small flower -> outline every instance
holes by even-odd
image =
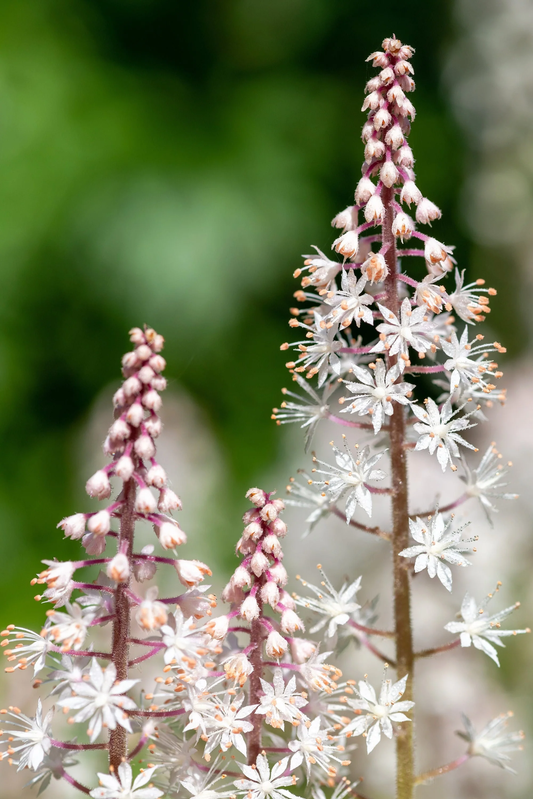
[[[304,451],[307,452],[311,443],[319,423],[322,419],[327,418],[330,412],[328,401],[335,388],[331,383],[325,385],[321,396],[313,389],[305,379],[295,373],[294,378],[300,387],[307,393],[309,398],[294,393],[286,388],[282,389],[283,394],[294,398],[299,402],[287,401],[282,401],[280,409],[274,408],[272,417],[280,425],[294,422],[301,423],[301,428],[306,430],[305,434]]]
[[[24,667],[24,669],[33,663],[35,676],[46,666],[46,658],[52,644],[45,635],[37,633],[26,628],[11,626],[1,633],[2,637],[13,636],[13,639],[9,638],[9,648],[12,644],[14,648],[4,649],[4,656],[6,656],[9,662],[17,661],[16,665],[8,667],[6,671],[10,672]],[[3,641],[3,645],[6,645],[7,641]]]
[[[357,715],[343,730],[343,734],[350,732],[354,735],[366,734],[367,753],[370,753],[380,741],[382,731],[388,738],[392,738],[393,732],[392,722],[407,722],[411,720],[404,714],[414,706],[414,701],[399,701],[405,691],[408,675],[405,675],[402,679],[393,684],[384,675],[378,700],[374,689],[366,680],[358,682],[358,689],[354,689],[359,698],[358,700],[347,699],[348,703],[353,710],[358,711],[363,715]]]
[[[410,239],[415,230],[415,226],[414,222],[410,216],[403,212],[399,212],[395,217],[392,227],[393,234],[402,241]]]
[[[470,721],[463,713],[462,717],[466,732],[458,731],[457,735],[469,743],[468,753],[472,756],[479,756],[483,757],[493,764],[513,773],[517,773],[507,764],[510,760],[508,752],[523,750],[522,742],[524,738],[524,731],[507,732],[508,721],[514,715],[510,712],[499,715],[488,723],[478,734]]]
[[[418,405],[412,405],[412,410],[420,421],[414,424],[414,430],[420,434],[415,449],[420,450],[428,449],[430,454],[437,453],[437,459],[444,473],[449,463],[453,471],[457,468],[452,463],[452,457],[459,457],[458,444],[477,451],[475,447],[464,439],[459,433],[476,425],[469,422],[472,411],[459,418],[453,418],[462,410],[462,406],[453,412],[449,399],[444,404],[441,411],[432,399],[428,398],[426,402],[426,410]]]
[[[470,544],[476,541],[478,537],[466,540],[461,539],[462,528],[455,531],[450,529],[453,523],[451,519],[446,523],[442,514],[436,512],[427,523],[418,517],[414,520],[409,520],[410,533],[418,545],[407,548],[398,554],[403,557],[416,557],[414,572],[420,572],[426,568],[431,579],[436,576],[448,591],[452,591],[452,574],[450,569],[443,561],[456,565],[465,566],[471,565],[470,561],[463,557],[462,553],[474,551]]]
[[[53,776],[57,780],[62,779],[66,768],[75,766],[79,763],[72,757],[72,753],[66,750],[52,748],[50,752],[45,755],[40,765],[35,769],[34,776],[27,782],[25,787],[33,787],[39,784],[39,790],[37,795],[39,795],[47,789]]]
[[[102,786],[91,791],[89,795],[95,799],[157,799],[163,796],[163,791],[151,786],[145,787],[150,781],[155,771],[155,767],[145,769],[134,780],[131,765],[126,761],[118,765],[118,775],[97,773]]]
[[[116,583],[124,583],[129,579],[130,573],[130,565],[129,560],[126,554],[119,552],[111,560],[107,565],[106,570],[107,576]]]
[[[486,380],[484,376],[488,374],[490,378],[494,379],[495,375],[493,371],[498,365],[485,358],[489,353],[502,351],[500,346],[496,347],[492,344],[485,344],[468,341],[468,329],[464,328],[460,341],[454,331],[449,341],[442,340],[441,345],[448,359],[444,364],[444,368],[451,373],[450,378],[450,393],[452,393],[462,385],[468,387],[473,383],[476,387],[489,392],[496,387],[491,382]],[[478,340],[483,339],[479,335]]]
[[[71,561],[63,562],[45,560],[41,561],[49,567],[40,573],[38,581],[40,584],[46,582],[48,587],[44,592],[43,596],[58,607],[64,605],[69,599],[74,587],[71,579],[76,569],[75,565]]]
[[[263,694],[260,699],[260,704],[255,712],[259,715],[265,715],[267,723],[273,727],[283,729],[285,721],[292,723],[301,720],[303,716],[299,709],[307,704],[307,700],[300,692],[296,691],[296,682],[295,677],[291,677],[287,684],[285,684],[281,669],[275,669],[274,672],[272,685],[261,678]]]
[[[305,255],[304,268],[309,270],[309,276],[305,276],[301,282],[304,287],[311,285],[319,289],[329,290],[338,273],[342,268],[341,264],[328,258],[318,247],[313,246],[319,256],[311,255]],[[301,270],[297,270],[299,275]]]
[[[248,677],[253,671],[253,667],[247,657],[242,652],[229,657],[223,664],[224,670],[229,678],[234,680],[239,683],[242,687],[245,683]]]
[[[55,610],[48,614],[48,620],[53,626],[45,628],[44,633],[57,645],[62,644],[64,649],[68,650],[72,649],[77,650],[81,649],[87,635],[88,631],[98,612],[98,608],[91,606],[83,608],[77,603],[66,603],[65,608],[67,612],[62,612]]]
[[[426,198],[417,201],[416,222],[423,224],[429,224],[433,221],[442,217],[442,213],[438,207],[432,202]]]
[[[384,451],[371,456],[369,447],[365,446],[360,450],[356,444],[356,457],[354,457],[348,448],[345,437],[343,437],[344,452],[332,445],[337,466],[332,466],[313,457],[313,463],[318,463],[326,468],[320,469],[315,468],[311,471],[327,476],[325,480],[315,481],[315,484],[324,489],[330,502],[336,502],[342,496],[347,493],[345,514],[347,525],[352,518],[358,505],[362,507],[370,517],[372,512],[372,503],[371,494],[366,484],[370,481],[379,481],[385,478],[385,472],[373,468],[383,455]]]
[[[496,591],[488,595],[479,605],[474,598],[467,593],[463,600],[460,613],[463,622],[449,622],[444,628],[451,633],[460,633],[461,647],[468,647],[472,644],[478,649],[484,652],[499,666],[498,654],[493,644],[503,647],[505,646],[500,638],[530,632],[529,628],[517,630],[500,630],[501,622],[515,610],[521,603],[516,603],[495,614],[485,615],[485,609],[490,600],[499,589],[499,582]]]
[[[315,644],[315,650],[305,662],[301,664],[299,675],[309,689],[314,692],[324,692],[330,695],[336,687],[336,682],[343,675],[339,670],[325,661],[333,652],[319,653],[319,646]]]
[[[409,404],[408,397],[415,386],[406,382],[396,383],[401,371],[397,364],[387,371],[386,367],[382,359],[377,359],[372,370],[354,364],[352,371],[359,382],[353,382],[345,381],[349,391],[357,397],[353,400],[349,397],[341,398],[344,403],[347,399],[350,403],[347,408],[343,409],[342,413],[357,413],[360,417],[371,413],[374,432],[378,433],[381,429],[384,419],[384,415],[391,416],[394,410],[392,402],[395,401],[403,405]]]
[[[18,753],[17,771],[27,768],[36,771],[50,751],[52,745],[51,740],[51,723],[53,715],[53,708],[43,717],[42,702],[39,698],[35,718],[30,718],[19,711],[11,710],[7,713],[2,710],[3,714],[11,716],[15,721],[9,722],[14,728],[2,728],[2,734],[9,736],[9,742],[7,752],[0,753],[0,760],[8,754],[10,758]],[[0,724],[5,724],[2,718]]]
[[[357,232],[353,230],[349,230],[334,241],[332,247],[338,253],[348,258],[351,258],[357,255],[359,247],[358,240],[358,236]]]
[[[502,482],[508,471],[501,462],[501,456],[493,443],[491,443],[482,458],[477,468],[472,471],[464,459],[461,461],[465,474],[460,476],[466,484],[466,492],[469,496],[478,498],[489,521],[492,525],[491,513],[499,511],[491,502],[492,498],[509,500],[518,498],[518,494],[505,493],[498,490],[507,486],[507,482]]]
[[[277,659],[281,658],[286,651],[288,646],[287,641],[276,631],[274,630],[269,633],[266,640],[265,649],[268,656]]]
[[[222,703],[217,701],[207,721],[207,741],[204,753],[209,753],[219,747],[225,752],[233,746],[246,757],[247,750],[246,743],[243,733],[249,733],[253,728],[253,724],[245,719],[255,710],[256,706],[252,705],[241,707],[245,698],[244,693],[239,696],[227,696]]]
[[[187,670],[195,665],[198,660],[197,650],[203,648],[207,639],[204,634],[197,630],[194,618],[185,618],[179,606],[169,620],[169,624],[163,625],[160,630],[166,649],[164,656],[165,665],[174,663]]]
[[[238,764],[246,778],[237,780],[233,783],[237,788],[239,793],[246,794],[247,799],[293,799],[294,795],[290,791],[284,790],[284,786],[294,785],[293,777],[283,776],[289,767],[289,758],[286,757],[276,763],[271,770],[265,755],[259,753],[255,768],[242,764]]]
[[[364,212],[365,220],[368,224],[372,222],[376,224],[380,223],[382,220],[384,212],[384,205],[379,195],[375,194],[370,197],[366,204]]]
[[[354,599],[361,586],[361,576],[351,583],[345,581],[339,590],[335,590],[327,575],[321,570],[323,579],[320,586],[316,586],[305,581],[301,580],[303,586],[311,590],[317,598],[296,596],[296,604],[317,614],[319,618],[315,625],[309,630],[312,635],[326,627],[326,638],[332,638],[336,635],[338,627],[346,625],[360,606]]]
[[[367,282],[366,274],[357,278],[353,269],[343,269],[341,280],[342,290],[336,292],[333,296],[326,299],[326,303],[334,308],[328,316],[342,327],[348,327],[353,321],[359,328],[362,321],[373,326],[373,315],[369,307],[374,301],[372,296],[363,292]]]
[[[92,744],[97,738],[105,722],[109,730],[114,730],[118,724],[132,733],[131,725],[126,710],[134,710],[136,706],[135,702],[125,695],[139,680],[116,680],[116,668],[114,663],[110,663],[105,670],[101,668],[96,658],[93,657],[90,670],[90,678],[88,682],[83,681],[75,685],[73,689],[75,695],[63,699],[58,703],[63,707],[78,711],[73,721],[79,723],[89,720],[88,733]]]
[[[187,587],[191,588],[203,581],[206,575],[211,576],[212,572],[207,565],[197,560],[177,560],[174,564],[177,573],[181,583]]]
[[[57,527],[63,529],[66,537],[70,537],[74,540],[80,539],[84,535],[86,527],[86,519],[85,515],[81,513],[78,513],[65,518],[60,522],[58,523]]]
[[[291,495],[286,501],[287,505],[313,509],[305,521],[308,526],[304,532],[302,537],[307,537],[321,519],[327,517],[331,511],[331,505],[330,500],[326,492],[321,492],[308,486],[314,482],[305,471],[299,470],[306,482],[302,484],[297,483],[293,477],[287,488],[287,492]]]
[[[145,598],[138,607],[135,616],[137,622],[141,628],[147,631],[154,631],[159,629],[167,623],[168,617],[167,609],[165,605],[157,600],[159,590],[157,586],[152,586],[146,590]]]
[[[86,482],[86,491],[90,497],[95,497],[101,500],[110,496],[111,488],[107,473],[103,470],[99,470]]]
[[[378,304],[379,309],[385,321],[376,327],[380,335],[380,341],[372,348],[372,352],[387,352],[390,357],[399,353],[398,365],[401,372],[409,361],[408,353],[410,347],[418,352],[425,353],[432,347],[434,332],[429,324],[426,316],[427,312],[425,307],[412,308],[409,298],[405,297],[401,304],[400,319],[386,307]]]
[[[464,285],[464,269],[461,273],[456,268],[455,273],[456,288],[454,292],[449,295],[449,301],[454,310],[461,319],[469,324],[483,321],[484,316],[489,310],[489,299],[486,295],[492,296],[496,294],[496,290],[491,288],[488,289],[484,288],[485,280],[479,279],[472,283]]]
[[[339,755],[339,749],[329,729],[321,729],[322,718],[317,717],[312,721],[307,721],[297,727],[297,738],[288,743],[289,749],[294,752],[289,763],[292,771],[304,763],[308,782],[311,777],[311,767],[317,765],[330,777],[332,769],[331,760],[343,766],[349,765],[350,761]]]
[[[368,259],[363,264],[361,268],[363,273],[372,284],[383,281],[387,276],[389,272],[385,259],[380,253],[372,253]]]
[[[338,229],[347,230],[353,230],[357,225],[357,214],[354,215],[354,206],[349,206],[337,214],[331,222],[332,226]]]
[[[337,325],[327,325],[325,319],[315,310],[313,328],[303,323],[296,323],[312,334],[313,343],[309,343],[309,339],[294,343],[301,355],[295,362],[289,362],[288,367],[300,371],[306,371],[309,379],[318,373],[318,385],[319,389],[325,382],[330,371],[335,375],[339,375],[341,362],[336,352],[345,345],[342,339],[337,338]]]

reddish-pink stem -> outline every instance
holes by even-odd
[[[455,760],[445,765],[424,773],[415,778],[415,785],[421,785],[430,781],[441,775],[456,769],[465,763],[470,759],[471,755],[466,753]]]
[[[441,646],[420,651],[421,652],[416,652],[414,656],[418,659],[419,658],[423,658],[449,651],[459,646],[461,642],[459,638],[447,644]]]

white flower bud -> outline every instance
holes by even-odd
[[[136,348],[135,353],[137,357],[140,361],[146,361],[150,359],[152,355],[152,351],[150,347],[146,344],[142,344]]]
[[[150,367],[155,371],[153,372],[161,373],[166,367],[166,361],[162,356],[158,355],[154,355],[150,358],[149,363]]]
[[[410,116],[411,120],[415,118],[416,114],[415,108],[409,99],[405,98],[401,106],[399,106],[399,112],[403,117]]]
[[[372,137],[374,133],[374,129],[372,121],[367,120],[362,127],[362,131],[361,135],[363,142],[367,142]]]
[[[416,213],[416,221],[422,224],[427,224],[437,219],[441,219],[442,213],[436,205],[426,198],[424,198],[419,201]]]
[[[125,370],[133,370],[139,365],[139,361],[135,352],[127,352],[122,358],[122,365]]]
[[[385,142],[389,145],[395,150],[397,150],[403,145],[404,141],[404,135],[399,125],[393,125],[387,133],[385,137]]]
[[[370,138],[365,147],[364,153],[365,157],[365,161],[369,163],[374,159],[380,159],[385,153],[385,146],[383,142],[375,138]]]
[[[126,415],[126,419],[128,423],[134,427],[138,427],[143,420],[144,416],[144,410],[141,404],[136,402],[127,409]]]
[[[256,507],[262,507],[266,503],[267,499],[265,492],[258,488],[250,488],[246,493],[246,498],[250,500]]]
[[[373,120],[374,129],[377,131],[381,130],[389,126],[392,120],[391,116],[387,109],[381,107],[376,113]]]
[[[126,402],[126,398],[123,389],[119,388],[115,393],[113,397],[113,404],[115,408],[124,406]]]
[[[354,197],[355,201],[358,205],[362,205],[366,203],[373,194],[375,193],[376,187],[372,181],[366,177],[362,177],[358,183],[355,193]]]
[[[397,151],[393,154],[393,158],[396,164],[405,168],[412,168],[414,161],[414,157],[411,149],[409,145],[405,144]]]
[[[260,514],[263,521],[269,522],[273,521],[277,518],[278,514],[278,509],[274,502],[269,502],[262,508]]]
[[[155,375],[154,370],[150,366],[145,364],[139,371],[137,375],[143,384],[145,385],[149,384]]]
[[[222,616],[210,621],[205,627],[205,631],[214,639],[220,641],[224,639],[227,634],[229,625],[229,620],[227,616]]]
[[[259,606],[254,596],[248,595],[245,599],[241,605],[240,610],[240,614],[246,621],[250,622],[259,617]]]
[[[287,608],[292,610],[296,610],[296,604],[293,597],[283,589],[280,594],[280,602]]]
[[[413,70],[412,65],[408,61],[404,60],[399,60],[396,64],[394,68],[396,75],[400,76],[408,74],[412,74]]]
[[[287,572],[281,562],[276,562],[269,570],[272,581],[273,579],[278,585],[283,586],[287,584],[288,578]]]
[[[366,222],[372,222],[377,223],[382,221],[384,210],[383,203],[379,195],[373,195],[367,202],[364,212]]]
[[[125,440],[129,438],[131,434],[131,429],[129,424],[125,420],[121,419],[117,419],[109,429],[109,437],[113,440],[117,441],[121,441]]]
[[[406,76],[400,76],[399,80],[399,84],[404,92],[411,92],[415,90],[415,83],[413,79],[409,76],[405,75]]]
[[[153,340],[152,343],[152,347],[153,351],[157,353],[161,351],[164,347],[164,337],[161,335],[155,335]]]
[[[435,264],[445,260],[448,256],[448,252],[444,245],[433,238],[429,238],[425,243],[424,253],[426,261],[430,264]]]
[[[379,76],[375,76],[368,81],[365,87],[365,93],[369,93],[377,90],[381,87],[381,82]]]
[[[271,531],[280,538],[286,537],[287,529],[287,525],[283,520],[278,517],[278,518],[271,522],[269,526]]]
[[[380,253],[373,253],[364,263],[362,266],[362,271],[370,281],[373,284],[374,283],[383,281],[387,276],[389,271],[384,258]]]
[[[245,556],[250,555],[255,549],[255,545],[252,539],[246,539],[242,536],[237,543],[236,548],[236,553],[240,553]]]
[[[161,545],[166,549],[173,549],[187,542],[186,534],[182,530],[177,523],[169,522],[163,522],[158,529],[158,535]]]
[[[260,577],[268,568],[269,562],[268,558],[264,555],[262,551],[256,550],[251,559],[250,566],[252,570],[256,577]]]
[[[99,500],[109,497],[111,492],[111,487],[107,473],[103,470],[98,470],[86,483],[86,491],[89,496],[98,498]]]
[[[338,253],[343,255],[348,258],[356,256],[358,251],[358,234],[354,231],[348,231],[333,242],[332,248]]]
[[[242,653],[230,656],[227,661],[223,664],[227,677],[236,681],[240,684],[241,688],[245,683],[247,678],[253,671],[253,667],[246,656]]]
[[[417,206],[423,197],[421,192],[413,181],[406,181],[402,189],[400,197],[401,202],[410,205],[414,202]],[[418,218],[418,210],[417,213],[417,221],[421,221]]]
[[[282,549],[279,540],[276,535],[272,534],[266,536],[262,543],[263,550],[267,553],[272,555],[277,558],[281,553]]]
[[[155,499],[149,488],[145,487],[140,490],[136,498],[135,507],[137,513],[144,513],[146,514],[155,512],[157,509],[157,504]]]
[[[279,499],[273,499],[272,498],[271,503],[274,507],[278,513],[284,510],[285,508],[285,503],[283,500]]]
[[[243,515],[242,519],[245,525],[246,525],[260,518],[258,509],[248,509]]]
[[[144,394],[142,401],[143,405],[150,410],[157,412],[159,411],[162,405],[162,400],[158,392],[152,389]]]
[[[133,474],[134,470],[134,465],[133,461],[130,456],[124,455],[117,461],[115,468],[115,474],[124,481],[129,480]]]
[[[158,416],[153,415],[148,418],[145,422],[145,427],[147,432],[152,438],[156,438],[160,435],[162,428],[162,423]]]
[[[263,532],[263,528],[261,524],[257,522],[252,522],[245,527],[243,532],[243,536],[245,540],[251,539],[257,542],[261,536]]]
[[[136,377],[132,376],[125,381],[122,387],[125,395],[128,400],[130,400],[134,397],[141,391],[142,387],[140,380]]]
[[[283,611],[281,618],[281,627],[282,631],[288,634],[291,634],[298,630],[303,631],[305,628],[303,622],[293,610],[288,609]]]
[[[85,515],[81,513],[77,513],[63,519],[56,527],[63,529],[65,536],[76,540],[81,538],[85,532],[86,526],[86,519]]]
[[[396,167],[392,161],[386,161],[381,168],[380,173],[380,178],[384,185],[390,188],[398,181],[399,177],[398,171]]]
[[[244,599],[244,594],[243,590],[234,584],[232,580],[223,589],[221,597],[223,602],[231,604],[241,604]]]
[[[211,576],[212,573],[208,566],[201,562],[196,560],[177,560],[174,565],[179,579],[182,584],[190,588],[198,584],[203,581],[205,575]]]
[[[248,570],[244,566],[240,565],[236,568],[232,578],[233,582],[237,587],[242,588],[251,586],[251,576]]]
[[[151,382],[152,388],[157,391],[161,392],[165,390],[167,386],[166,378],[160,375],[155,375]]]
[[[261,598],[265,603],[269,604],[272,608],[276,607],[278,603],[280,598],[280,594],[279,589],[276,583],[272,581],[267,581],[263,586],[261,590]]]
[[[102,510],[90,516],[87,521],[87,526],[88,530],[96,535],[105,536],[110,530],[111,516],[107,510]]]
[[[287,649],[288,645],[285,639],[276,631],[271,631],[267,638],[265,647],[268,657],[278,659],[284,655]]]
[[[160,489],[164,488],[167,480],[166,472],[161,465],[156,463],[149,470],[146,475],[146,481],[148,484]]]
[[[117,553],[113,559],[107,564],[106,573],[108,577],[118,583],[122,583],[127,581],[130,575],[130,567],[128,557],[123,553]]]
[[[145,343],[145,337],[144,333],[141,328],[136,327],[129,330],[130,341],[137,345]]]
[[[94,556],[98,556],[102,554],[106,547],[106,541],[105,536],[91,533],[88,533],[83,536],[82,544],[88,554]]]
[[[332,221],[331,225],[336,228],[345,230],[351,230],[355,227],[357,222],[354,219],[353,210],[353,206],[349,206],[341,212],[336,215]]]
[[[182,510],[182,503],[179,497],[171,489],[165,488],[160,494],[158,505],[158,509],[163,513],[168,513],[174,510]]]
[[[377,110],[382,102],[383,99],[381,95],[378,91],[373,91],[365,97],[364,102],[361,109],[363,112],[370,108],[373,111]]]
[[[397,85],[392,86],[387,93],[387,99],[389,103],[395,103],[399,106],[401,106],[405,99],[405,95],[403,90],[400,85],[396,84]]]
[[[399,212],[394,219],[392,226],[392,231],[395,236],[400,238],[402,242],[406,239],[410,239],[415,229],[415,225],[414,222],[410,216],[403,212]]]
[[[158,590],[157,586],[147,589],[146,597],[139,606],[136,612],[136,620],[140,627],[147,631],[154,631],[159,629],[168,622],[168,613],[166,607],[163,603],[156,601]]]
[[[388,85],[393,81],[395,77],[394,70],[389,66],[388,66],[380,72],[379,77],[381,81],[384,85]]]
[[[150,436],[142,434],[135,442],[134,447],[136,454],[143,459],[147,460],[152,458],[155,454],[155,446]]]
[[[294,662],[298,664],[302,664],[312,656],[316,650],[316,643],[311,641],[299,638],[293,638],[290,643],[291,654]]]

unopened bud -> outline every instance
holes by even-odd
[[[145,487],[140,490],[137,496],[135,504],[135,508],[138,513],[144,513],[146,514],[155,512],[157,509],[157,503],[152,493],[149,488]]]
[[[267,638],[265,647],[268,657],[278,659],[283,656],[287,649],[288,645],[285,639],[276,631],[271,631]]]
[[[170,522],[163,522],[158,529],[158,535],[161,545],[166,549],[173,549],[187,542],[187,538],[186,535],[179,526],[178,524]]]
[[[241,615],[246,621],[250,622],[256,619],[259,615],[259,606],[254,596],[248,595],[245,599],[241,605],[240,610]]]
[[[109,532],[111,518],[109,512],[106,510],[102,510],[90,516],[87,521],[87,526],[88,530],[96,535],[103,536]]]
[[[106,571],[108,577],[118,583],[122,583],[127,581],[130,575],[130,565],[127,556],[123,553],[119,553],[108,563]]]

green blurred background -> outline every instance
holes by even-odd
[[[430,1],[368,3],[346,0],[0,0],[0,558],[5,567],[0,584],[1,621],[38,626],[43,617],[26,586],[45,556],[68,557],[72,546],[54,528],[62,516],[87,507],[80,470],[80,441],[99,393],[118,385],[120,356],[128,348],[127,329],[148,322],[166,337],[169,386],[186,392],[199,408],[216,442],[223,473],[208,536],[216,558],[227,566],[239,527],[243,492],[262,474],[283,470],[287,440],[269,418],[287,376],[279,344],[287,338],[287,309],[296,286],[291,274],[313,243],[327,249],[331,240],[330,218],[351,201],[362,158],[360,135],[363,86],[372,72],[364,58],[392,33],[415,47],[416,118],[411,136],[420,187],[444,212],[437,236],[455,245],[461,265],[471,264],[500,289],[490,323],[516,358],[525,345],[524,322],[513,306],[512,280],[502,285],[498,273],[514,274],[513,253],[492,241],[489,249],[471,237],[458,209],[470,155],[442,80],[443,66],[459,35],[452,2]]]

